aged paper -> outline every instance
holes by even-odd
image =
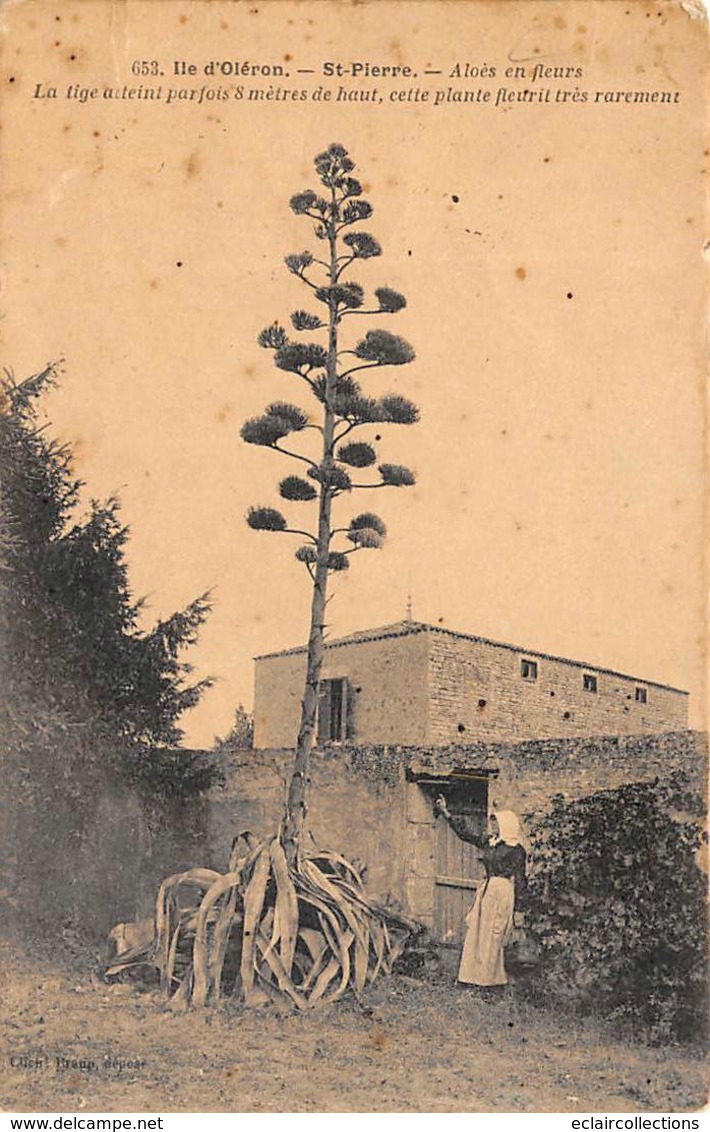
[[[384,439],[387,460],[415,468],[417,486],[377,501],[390,535],[381,554],[359,556],[345,578],[335,578],[328,614],[331,637],[410,619],[533,648],[687,690],[690,728],[706,730],[704,313],[707,295],[703,256],[707,23],[702,9],[671,0],[366,1],[26,0],[6,3],[2,13],[2,240],[4,364],[18,382],[57,362],[63,375],[41,404],[51,435],[70,445],[84,503],[117,494],[129,533],[130,592],[147,596],[146,627],[212,588],[213,610],[189,655],[198,675],[218,678],[183,722],[185,747],[205,749],[229,730],[236,705],[252,706],[253,657],[304,643],[310,601],[302,567],[278,538],[254,534],[243,521],[249,505],[273,503],[280,468],[238,436],[241,425],[271,401],[296,399],[290,380],[256,344],[259,331],[306,302],[283,258],[310,245],[310,227],[287,207],[291,195],[314,185],[313,158],[333,142],[347,147],[374,213],[366,226],[382,244],[382,257],[362,264],[362,284],[390,287],[408,297],[392,328],[415,346],[416,362],[389,373],[383,391],[413,398],[421,410],[421,423]],[[207,1021],[195,1023],[200,1045],[180,1053],[184,1033],[173,1019],[164,1025],[176,1079],[122,1015],[112,1031],[113,999],[92,1014],[89,989],[80,1039],[53,1031],[45,1001],[39,1031],[15,1047],[10,1108],[226,1111],[339,1109],[501,1111],[691,1107],[700,1102],[695,1077],[669,1093],[670,1070],[641,1081],[643,1053],[623,1051],[629,1065],[605,1084],[598,1062],[566,1069],[562,1050],[553,1075],[532,1059],[514,1080],[489,1058],[485,1085],[441,1065],[416,1087],[391,1050],[412,1056],[417,1042],[374,1018],[347,1066],[338,1051],[322,1081],[307,1089],[293,1059],[317,1066],[331,1055],[311,1030],[279,1054],[280,1022],[269,1017],[255,1041],[266,1066],[245,1075],[220,1049],[217,1071]],[[365,1088],[339,1092],[342,1073],[364,1073]],[[126,1061],[124,1070],[105,1068],[104,1057]],[[488,1020],[484,1040],[503,1040]],[[500,1058],[529,1057],[523,1045]]]

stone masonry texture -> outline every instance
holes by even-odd
[[[514,741],[606,735],[637,735],[681,731],[687,727],[689,697],[680,690],[593,666],[413,622],[404,622],[328,643],[322,679],[342,678],[348,681],[350,702],[348,741],[354,744],[467,744],[478,741]],[[256,660],[255,747],[259,748],[292,746],[298,729],[305,671],[305,649],[295,649]],[[523,676],[524,666],[535,676]]]
[[[562,794],[570,800],[627,783],[652,780],[680,770],[699,793],[704,796],[707,776],[707,735],[682,731],[648,736],[604,736],[440,746],[346,745],[316,749],[312,754],[307,825],[310,844],[338,850],[366,867],[367,890],[375,900],[391,901],[425,924],[433,924],[436,864],[436,822],[432,803],[440,787],[462,770],[489,775],[489,803],[517,810],[528,822],[549,807],[553,795]],[[205,847],[202,863],[224,869],[233,835],[246,828],[263,837],[277,829],[293,756],[292,750],[239,751],[232,759],[226,788],[213,791],[206,804]]]

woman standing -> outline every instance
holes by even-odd
[[[482,850],[482,861],[487,877],[478,889],[474,903],[466,917],[466,930],[458,976],[458,982],[485,987],[504,986],[507,982],[503,954],[504,947],[510,938],[516,916],[524,899],[526,888],[526,854],[522,844],[522,834],[518,817],[511,811],[500,811],[491,815],[489,820],[490,836],[475,835],[465,816],[452,815],[448,810],[445,798],[441,794],[436,801],[436,807],[461,839],[472,843]]]

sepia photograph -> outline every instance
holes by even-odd
[[[13,0],[2,8],[2,370],[0,374],[0,954],[1,1112],[83,1114],[82,1129],[109,1113],[137,1114],[125,1127],[154,1128],[156,1114],[362,1113],[569,1114],[565,1127],[608,1128],[603,1114],[626,1114],[625,1127],[697,1129],[708,1098],[707,735],[707,12],[695,0]],[[629,1124],[634,1114],[663,1114],[664,1123]]]

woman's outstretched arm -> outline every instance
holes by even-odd
[[[479,848],[486,848],[490,841],[485,833],[481,834],[476,820],[465,815],[452,815],[448,809],[444,795],[439,795],[435,802],[435,810],[443,816],[459,838],[475,845]]]

